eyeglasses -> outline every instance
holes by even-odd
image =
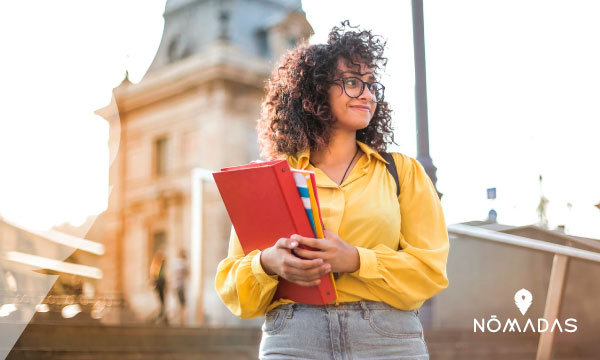
[[[366,85],[371,93],[374,102],[382,102],[384,97],[384,93],[385,87],[381,83],[377,82],[366,82],[359,78],[355,77],[347,77],[343,78],[335,79],[335,81],[342,81],[344,91],[348,97],[352,98],[356,98],[360,97],[363,93]]]

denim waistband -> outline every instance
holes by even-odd
[[[283,304],[276,307],[275,309],[281,309],[283,310],[292,308],[295,309],[303,309],[326,310],[367,310],[365,309],[374,310],[388,310],[409,311],[413,311],[418,313],[417,310],[404,310],[398,309],[387,304],[382,302],[368,301],[363,300],[356,302],[347,302],[341,303],[337,306],[333,304],[327,305],[314,305],[297,303]]]

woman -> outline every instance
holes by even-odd
[[[181,248],[178,253],[178,256],[174,259],[173,263],[173,267],[174,287],[176,291],[179,302],[179,311],[180,325],[185,326],[186,301],[185,295],[186,289],[186,281],[189,275],[189,269],[187,259],[186,251]]]
[[[235,232],[231,236],[228,257],[219,264],[216,280],[216,288],[225,305],[237,316],[247,318],[266,315],[260,349],[260,359],[428,359],[428,353],[417,311],[423,302],[448,286],[446,263],[449,247],[448,237],[439,198],[428,176],[416,160],[399,153],[391,154],[397,167],[401,192],[396,196],[396,183],[379,151],[384,151],[387,143],[393,142],[390,110],[383,97],[385,88],[377,82],[378,71],[388,62],[383,56],[384,43],[367,31],[346,31],[347,21],[331,30],[327,45],[301,45],[286,55],[270,78],[258,128],[262,155],[268,159],[286,157],[291,167],[315,171],[326,239],[314,239],[297,236],[279,239],[273,247],[244,255]],[[337,273],[336,284],[339,304],[316,306],[292,303],[289,299],[273,299],[280,277],[304,286],[316,286],[321,276],[330,272]],[[300,243],[318,249],[311,251],[298,248]]]
[[[158,314],[155,320],[157,323],[161,323],[168,324],[168,318],[165,310],[166,308],[165,304],[166,280],[166,276],[165,272],[166,268],[166,256],[162,250],[158,250],[154,255],[150,267],[150,278],[156,292],[159,298],[160,304],[160,309]]]

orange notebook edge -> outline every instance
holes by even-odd
[[[305,175],[307,182],[310,199],[315,226],[317,232],[316,237],[321,239],[325,238],[323,230],[324,230],[321,218],[320,209],[316,195],[316,185],[314,182],[314,173]],[[329,275],[333,288],[335,295],[335,305],[339,305],[339,297],[333,273],[330,271]]]
[[[321,279],[321,283],[316,286],[320,298],[320,302],[309,301],[302,295],[304,292],[298,293],[293,291],[295,287],[302,287],[288,281],[283,282],[287,283],[291,286],[281,286],[282,291],[278,288],[275,295],[295,301],[299,298],[304,299],[303,302],[318,305],[328,304],[337,300],[337,293],[334,280],[332,274],[330,276],[324,275]],[[299,203],[302,210],[302,216],[299,211],[296,216],[290,212],[296,227],[296,233],[303,236],[310,236],[314,234],[311,226],[294,179],[291,175],[287,181],[292,184],[288,186],[288,192],[284,191],[283,184],[280,183],[281,188],[288,206],[288,210],[291,208],[290,201],[294,201]],[[290,172],[300,172],[304,173],[307,171],[290,168]],[[306,231],[302,233],[298,230],[306,227]],[[295,299],[288,295],[294,293]],[[280,177],[284,175],[281,173],[277,173]],[[287,290],[291,291],[289,294]]]

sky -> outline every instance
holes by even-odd
[[[485,219],[491,207],[497,211],[500,224],[523,225],[539,222],[536,210],[542,192],[549,201],[547,214],[550,228],[565,224],[567,233],[600,239],[600,210],[593,206],[600,202],[600,168],[596,165],[600,152],[597,144],[600,115],[600,59],[599,1],[532,1],[437,0],[424,2],[430,146],[447,224]],[[110,103],[112,89],[120,83],[126,71],[134,84],[143,79],[161,41],[165,1],[134,0],[106,1],[5,2],[0,5],[3,14],[10,14],[0,24],[5,52],[0,70],[0,94],[4,102],[0,109],[0,215],[7,219],[33,228],[46,228],[66,222],[76,225],[106,209],[108,194],[108,124],[93,111]],[[416,158],[411,1],[329,1],[303,0],[303,9],[315,32],[310,43],[323,43],[330,29],[346,19],[387,39],[386,55],[389,60],[381,81],[386,87],[386,99],[392,108],[397,146],[390,148]],[[486,199],[486,188],[497,187],[497,200]]]

